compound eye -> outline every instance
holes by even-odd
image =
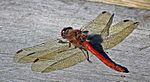
[[[70,29],[74,29],[71,27],[65,27],[66,30]]]
[[[65,40],[68,30],[73,29],[72,27],[66,27],[62,29],[61,34],[62,38],[64,38]]]
[[[63,39],[64,38],[65,40],[66,36],[66,31],[62,31],[61,35]]]

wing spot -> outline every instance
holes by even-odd
[[[34,63],[38,61],[39,59],[38,58],[33,61]]]
[[[16,52],[17,54],[23,51],[22,49]]]
[[[128,22],[130,20],[123,20],[123,22]]]
[[[102,14],[105,14],[106,12],[107,11],[103,11]]]
[[[43,43],[41,44],[46,44],[44,43]]]

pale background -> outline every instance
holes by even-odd
[[[0,82],[150,82],[150,23],[150,11],[138,9],[122,7],[118,6],[99,3],[90,2],[78,0],[0,0]],[[16,51],[20,49],[38,44],[44,42],[48,41],[50,39],[55,39],[60,37],[60,31],[63,27],[70,26],[80,28],[80,27],[96,17],[100,12],[105,10],[115,14],[114,19],[114,24],[124,19],[129,19],[140,22],[140,24],[137,29],[135,29],[131,35],[126,38],[123,42],[111,49],[106,51],[110,54],[109,56],[116,62],[127,67],[131,73],[127,74],[119,73],[107,67],[100,61],[94,56],[90,59],[94,62],[91,64],[85,61],[74,66],[66,69],[52,72],[44,74],[31,71],[31,64],[19,64],[14,62],[13,59]],[[119,77],[122,75],[126,75],[126,78]]]

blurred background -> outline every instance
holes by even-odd
[[[127,0],[87,0],[89,1],[81,0],[0,0],[0,82],[149,82],[150,80],[150,61],[149,63],[150,55],[150,9],[150,0],[131,0],[133,1]],[[128,74],[119,73],[107,67],[100,61],[94,56],[90,58],[93,63],[91,64],[85,61],[74,66],[69,68],[48,73],[39,73],[31,71],[31,64],[19,64],[14,62],[13,58],[17,50],[28,47],[32,46],[54,39],[60,38],[60,32],[63,27],[70,26],[77,28],[79,28],[95,18],[98,14],[103,11],[107,11],[115,14],[113,24],[115,24],[121,20],[128,19],[136,21],[140,23],[138,27],[122,42],[113,48],[107,51],[112,59],[116,62],[125,66],[130,70],[130,73]],[[121,75],[125,75],[127,77],[122,78]]]

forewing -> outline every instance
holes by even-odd
[[[38,58],[42,58],[46,60],[47,59],[53,59],[55,57],[55,53],[58,53],[63,52],[69,50],[69,49],[68,45],[63,44],[65,45],[58,45],[60,44],[53,42],[55,41],[49,41],[45,43],[44,43],[31,47],[22,49],[17,52],[16,53],[15,57],[14,58],[15,62],[22,63],[28,63],[33,62]]]
[[[105,11],[104,11],[98,15],[94,20],[89,23],[87,24],[89,25],[86,25],[87,30],[91,32],[92,33],[97,34],[101,34],[102,36],[106,36],[110,33],[108,33],[110,26],[111,26],[114,14],[110,14],[109,12]]]

